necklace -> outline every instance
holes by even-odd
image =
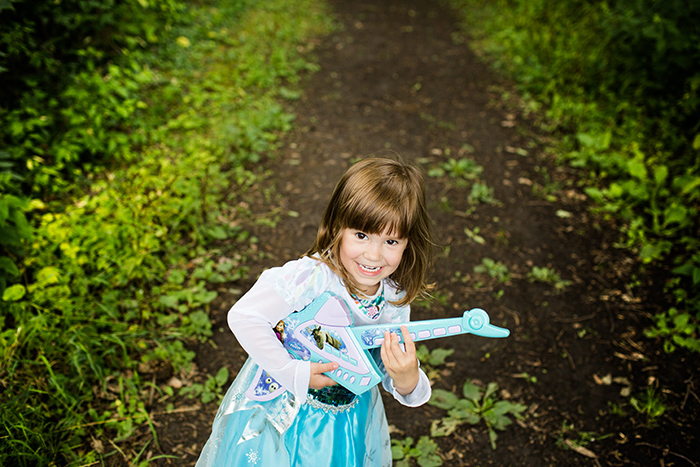
[[[353,299],[358,307],[368,318],[372,319],[376,319],[381,313],[383,309],[385,304],[384,292],[383,283],[379,294],[373,298],[367,299],[361,299],[353,294],[351,295]]]

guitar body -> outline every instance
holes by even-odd
[[[354,333],[350,332],[353,323],[352,314],[344,300],[326,291],[302,310],[288,316],[275,327],[275,331],[283,346],[293,358],[320,363],[338,362],[338,370],[325,374],[332,379],[358,395],[371,389],[382,380],[382,373],[367,350],[363,349]],[[249,399],[262,401],[274,399],[285,390],[260,367],[254,385],[245,393]]]

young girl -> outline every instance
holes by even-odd
[[[421,172],[415,167],[393,159],[370,157],[351,166],[336,186],[322,220],[315,242],[302,258],[264,272],[254,286],[229,310],[228,323],[240,344],[250,356],[225,396],[215,418],[211,435],[197,463],[196,467],[229,466],[388,467],[392,465],[389,431],[380,394],[377,386],[358,397],[323,374],[339,368],[337,362],[324,364],[292,359],[279,341],[284,333],[283,319],[304,308],[322,293],[329,291],[345,300],[352,313],[354,326],[408,322],[411,300],[427,291],[426,275],[433,258],[432,223],[426,211],[425,188]],[[414,344],[404,325],[401,329],[405,345],[400,345],[398,335],[386,333],[380,351],[373,354],[384,375],[382,386],[402,404],[412,407],[424,404],[432,395],[429,380],[419,367]],[[286,389],[282,396],[266,401],[250,400],[245,393],[257,377],[259,367],[265,370],[263,384]]]

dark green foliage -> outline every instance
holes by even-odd
[[[670,263],[677,277],[666,285],[677,301],[676,306],[656,319],[658,328],[651,330],[648,336],[665,336],[668,351],[677,345],[698,350],[700,314],[700,215],[700,72],[700,3],[686,0],[563,1],[559,2],[512,0],[450,0],[462,12],[468,32],[476,38],[477,48],[487,53],[497,67],[517,82],[526,99],[527,108],[539,117],[542,129],[555,134],[560,142],[555,151],[574,166],[587,169],[591,175],[585,192],[597,203],[599,212],[623,220],[621,243],[638,254],[643,263]]]
[[[0,264],[0,465],[86,465],[102,463],[135,433],[151,432],[143,442],[158,444],[148,402],[158,393],[164,401],[175,393],[161,380],[152,385],[152,367],[171,367],[174,372],[186,372],[195,354],[185,344],[212,336],[208,305],[217,297],[216,285],[244,277],[246,256],[254,254],[255,239],[241,226],[251,214],[241,201],[262,176],[253,164],[274,149],[278,135],[289,128],[292,117],[283,111],[280,100],[295,90],[280,91],[282,84],[291,87],[313,64],[300,55],[308,38],[328,27],[327,19],[311,1],[289,3],[282,0],[257,3],[238,1],[181,5],[173,1],[49,2],[15,2],[0,15],[16,15],[13,23],[1,23],[0,42],[4,67],[24,62],[22,84],[0,110]],[[228,378],[223,370],[201,387],[198,398],[214,399]],[[139,466],[139,455],[124,449],[127,462]],[[18,40],[8,36],[6,27],[17,27]],[[190,380],[182,392],[198,393]],[[18,12],[35,6],[25,19]],[[0,82],[10,76],[11,71],[0,73]]]

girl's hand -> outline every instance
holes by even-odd
[[[311,362],[311,371],[309,385],[309,389],[321,389],[327,386],[333,386],[337,384],[334,380],[323,374],[324,373],[336,370],[340,366],[335,362],[331,362],[323,364]]]
[[[398,336],[393,333],[385,332],[385,338],[381,348],[381,357],[387,372],[394,382],[394,386],[400,394],[404,396],[412,393],[419,381],[419,367],[417,358],[415,345],[406,326],[402,326],[401,331],[405,348],[405,352],[400,346]]]

